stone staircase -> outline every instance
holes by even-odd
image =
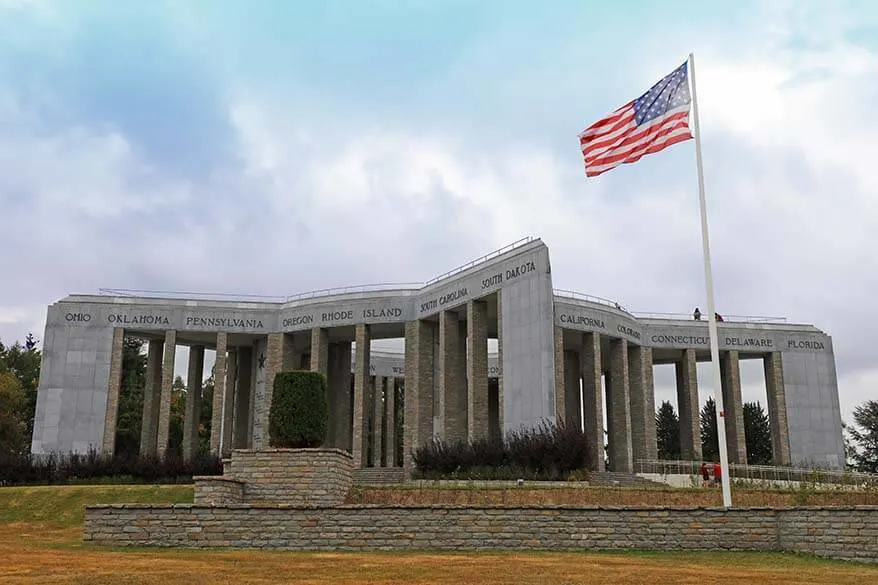
[[[605,471],[601,472],[591,471],[589,482],[591,486],[626,487],[666,487],[664,484],[633,474],[619,472]]]
[[[379,468],[362,468],[352,470],[353,483],[359,485],[380,485],[403,484],[409,481],[402,467],[391,468],[381,467]],[[589,485],[604,487],[666,487],[665,485],[633,474],[608,471],[602,472],[591,472]]]
[[[407,479],[404,469],[401,467],[376,467],[372,468],[361,468],[353,470],[352,475],[353,483],[360,485],[373,485],[402,484],[406,483]]]

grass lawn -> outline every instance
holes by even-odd
[[[106,584],[114,583],[175,585],[275,583],[415,583],[484,584],[647,583],[654,585],[665,583],[749,583],[770,581],[774,585],[800,583],[878,583],[878,568],[793,555],[750,553],[547,553],[310,553],[271,551],[214,551],[135,549],[110,549],[85,545],[81,540],[82,506],[92,503],[171,503],[192,501],[192,486],[127,486],[0,487],[0,583],[7,585],[30,584]]]

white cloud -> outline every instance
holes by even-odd
[[[24,107],[9,95],[0,93],[0,122],[4,129],[4,138],[0,143],[0,183],[11,200],[18,196],[28,200],[11,202],[25,205],[29,213],[36,213],[48,219],[73,216],[80,213],[93,218],[113,217],[126,212],[140,212],[159,206],[178,203],[186,198],[185,190],[178,188],[158,190],[152,187],[161,180],[156,171],[145,166],[135,157],[125,137],[112,130],[103,131],[76,125],[48,130],[40,120],[38,111]]]
[[[0,0],[0,9],[5,8],[15,8],[28,7],[37,3],[39,0]]]
[[[870,367],[839,375],[840,401],[843,419],[850,421],[853,409],[865,400],[878,400],[876,393],[878,386],[878,368]]]
[[[22,307],[0,307],[0,324],[16,324],[19,322],[24,321],[28,314],[28,311]]]

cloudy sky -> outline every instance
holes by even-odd
[[[648,2],[371,0],[311,2],[0,0],[0,339],[7,342],[43,332],[46,306],[69,293],[111,288],[278,294],[354,284],[421,281],[527,235],[541,236],[550,248],[555,286],[615,299],[635,311],[688,312],[705,302],[693,145],[692,140],[594,179],[584,178],[577,132],[642,92],[695,51],[716,294],[720,313],[785,317],[792,322],[813,323],[834,337],[843,412],[878,394],[878,363],[872,337],[878,321],[872,295],[878,288],[878,176],[874,172],[878,125],[872,108],[878,99],[878,9],[866,2],[723,2]],[[744,365],[745,398],[765,398],[760,364]],[[659,399],[672,397],[670,372],[658,373]]]

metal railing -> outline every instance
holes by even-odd
[[[99,289],[99,294],[103,296],[138,297],[148,297],[169,299],[210,300],[253,302],[281,303],[310,298],[343,294],[400,290],[412,291],[420,288],[424,284],[419,282],[418,283],[385,283],[318,289],[286,296],[231,293],[205,293],[182,291],[165,291],[141,289],[117,289],[103,288]]]
[[[137,289],[105,288],[99,289],[99,294],[109,296],[128,296],[132,297],[145,295],[157,298],[171,298],[207,300],[223,300],[247,302],[287,302],[295,300],[350,293],[369,292],[375,292],[387,290],[414,290],[428,286],[499,256],[514,249],[536,240],[535,236],[527,236],[444,273],[425,282],[387,283],[328,288],[313,290],[286,296],[227,293],[207,293]]]
[[[265,302],[270,303],[284,302],[285,297],[276,295],[265,295],[230,293],[211,293],[180,291],[168,291],[140,289],[99,288],[99,295],[104,296],[133,297],[146,297],[168,299],[215,300],[249,302]]]
[[[535,240],[533,236],[527,236],[478,258],[431,279],[424,283],[425,287],[466,270],[503,254],[514,249],[522,246]]]
[[[285,297],[286,302],[322,296],[328,296],[344,294],[401,290],[411,291],[418,290],[424,283],[410,283],[388,283],[354,286],[338,287],[314,290]]]
[[[647,312],[631,311],[616,301],[603,297],[581,293],[575,291],[562,289],[554,289],[554,295],[577,300],[582,300],[614,308],[625,312],[639,319],[689,320],[694,321],[692,313]],[[746,323],[786,323],[787,317],[752,316],[746,315],[722,315],[723,322]],[[707,322],[707,318],[703,318],[703,322]]]
[[[742,315],[730,315],[722,314],[723,322],[754,323],[786,323],[787,317],[754,316]],[[633,315],[639,318],[648,319],[683,320],[690,320],[694,321],[693,313],[674,313],[652,312],[632,312]],[[702,316],[702,321],[706,323],[709,319],[705,316]]]
[[[624,307],[617,302],[610,299],[563,289],[554,289],[553,291],[554,295],[569,298],[576,300],[582,300],[607,306],[623,311],[628,312]]]
[[[814,468],[756,465],[729,463],[729,477],[736,480],[743,480],[758,485],[778,485],[804,483],[819,485],[834,485],[878,488],[878,474],[874,474]],[[668,460],[647,460],[639,459],[634,462],[635,473],[650,473],[664,476],[671,475],[685,475],[694,476],[700,484],[702,461]]]

